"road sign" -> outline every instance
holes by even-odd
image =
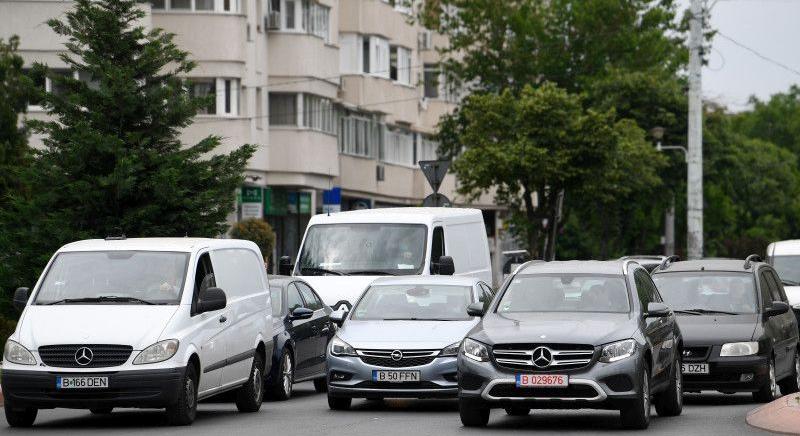
[[[452,205],[449,199],[445,196],[441,194],[437,193],[433,193],[426,197],[423,202],[423,207],[451,207]]]
[[[430,160],[428,161],[419,161],[420,168],[431,186],[434,193],[437,193],[450,165],[451,161],[447,160]]]

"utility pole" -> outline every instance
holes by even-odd
[[[703,37],[704,12],[701,0],[692,0],[691,7],[689,46],[690,53],[689,66],[689,83],[688,102],[689,106],[688,121],[688,153],[687,162],[688,166],[687,189],[687,237],[688,259],[694,259],[703,258],[703,177],[702,132],[703,112],[702,103],[702,70],[701,56]]]

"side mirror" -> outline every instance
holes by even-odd
[[[349,312],[347,311],[335,311],[337,312],[333,312],[330,316],[330,320],[335,324],[340,327],[342,326]]]
[[[298,307],[293,309],[289,315],[289,320],[302,320],[311,318],[315,312],[313,310],[303,307]]]
[[[453,275],[455,272],[455,268],[453,259],[449,256],[441,256],[438,261],[438,275]]]
[[[20,312],[22,312],[26,306],[29,298],[29,288],[21,287],[16,289],[13,299],[13,307]]]
[[[281,256],[279,260],[278,270],[280,275],[284,275],[288,276],[292,274],[293,265],[292,265],[290,256]]]
[[[200,293],[197,305],[197,313],[204,313],[223,309],[226,307],[227,303],[226,295],[222,289],[215,287],[209,287]]]
[[[671,312],[668,306],[662,303],[654,302],[649,302],[647,308],[647,312],[644,317],[653,318],[659,318],[666,317],[670,316]]]
[[[481,317],[485,314],[484,307],[484,303],[483,303],[477,302],[479,303],[473,303],[467,306],[467,314],[470,316],[477,317]]]
[[[786,313],[792,308],[786,303],[778,301],[772,302],[772,306],[764,310],[764,317],[768,318],[780,315]]]

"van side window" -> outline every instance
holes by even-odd
[[[194,292],[192,302],[192,314],[196,314],[196,304],[202,291],[211,287],[216,287],[216,284],[213,267],[210,257],[208,253],[203,253],[198,259],[195,275]]]
[[[300,282],[295,282],[295,284],[299,289],[306,303],[305,307],[311,310],[318,310],[323,308],[323,304],[317,297],[310,287],[304,283]]]
[[[291,313],[295,309],[303,306],[303,301],[298,289],[295,285],[295,283],[290,283],[287,288],[287,300],[288,312]]]
[[[434,264],[438,263],[440,257],[445,255],[445,247],[444,232],[442,226],[434,227],[432,238],[431,259],[432,263],[430,269],[430,274],[438,274],[438,268]]]

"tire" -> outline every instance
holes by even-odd
[[[250,372],[250,376],[245,384],[237,390],[235,403],[240,413],[253,413],[259,411],[261,407],[263,399],[264,383],[263,375],[264,367],[263,359],[260,354],[256,352]]]
[[[767,403],[777,399],[779,395],[776,377],[774,359],[770,359],[769,368],[769,377],[767,382],[756,392],[752,393],[754,401],[761,403]]]
[[[682,379],[682,372],[680,355],[675,360],[673,367],[673,373],[668,388],[663,392],[656,395],[653,402],[658,415],[663,417],[678,416],[682,413],[683,400]]]
[[[530,412],[530,408],[524,407],[517,406],[513,407],[505,408],[506,414],[510,416],[527,416]]]
[[[622,427],[628,429],[645,429],[649,426],[650,416],[650,373],[649,369],[646,365],[643,370],[643,375],[640,387],[638,398],[629,402],[620,411],[620,415]]]
[[[327,378],[325,377],[321,377],[323,378],[314,379],[313,382],[315,390],[318,393],[322,393],[327,392]]]
[[[170,425],[177,426],[183,426],[192,424],[196,416],[197,408],[197,394],[198,378],[195,366],[190,364],[186,369],[178,395],[178,399],[176,404],[169,406],[166,410],[167,420]]]
[[[327,398],[329,407],[332,410],[349,410],[352,403],[352,399],[343,397],[335,397],[328,394]]]
[[[485,427],[488,423],[490,414],[490,410],[482,401],[469,399],[459,398],[459,413],[462,424],[466,427]]]
[[[15,408],[6,401],[4,405],[6,421],[10,427],[31,427],[36,419],[39,410],[35,408]]]
[[[100,408],[91,408],[89,409],[91,414],[98,415],[106,415],[112,413],[113,409],[113,407],[102,407]]]
[[[269,389],[271,398],[281,401],[288,400],[292,394],[294,380],[293,377],[293,372],[294,366],[292,354],[289,349],[284,348],[281,354],[278,367],[278,372]]]
[[[790,375],[786,378],[780,381],[779,384],[780,390],[782,395],[786,395],[794,393],[800,391],[800,348],[795,352],[794,365],[794,369]]]

